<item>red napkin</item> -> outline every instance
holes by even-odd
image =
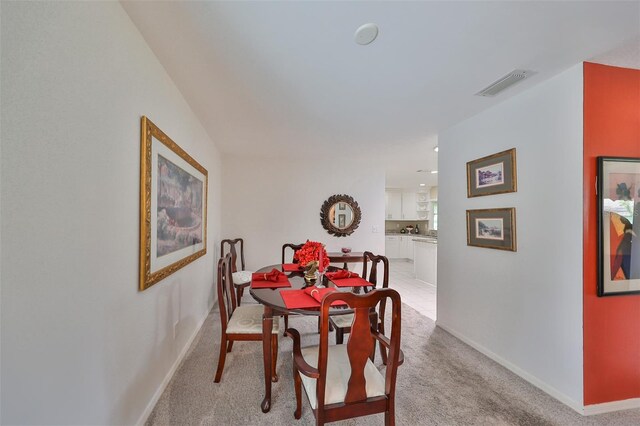
[[[371,286],[372,284],[360,277],[357,273],[346,270],[341,270],[334,272],[329,272],[324,275],[333,282],[336,287],[360,287]]]
[[[274,268],[270,272],[266,273],[253,273],[252,276],[252,281],[270,281],[275,282],[279,281],[281,275],[282,276],[286,276],[284,273]]]
[[[328,279],[333,280],[340,279],[353,278],[360,277],[357,273],[342,269],[341,270],[334,272],[327,272],[325,275]]]
[[[303,290],[287,290],[279,291],[287,309],[305,309],[320,308],[320,302],[315,297],[320,290],[324,290],[322,296],[336,290],[332,288],[320,289],[313,286]],[[344,301],[334,301],[331,306],[347,306]],[[314,296],[309,295],[314,289],[319,291],[313,292]],[[322,301],[322,297],[319,296]]]
[[[289,281],[287,277],[283,272],[274,269],[268,273],[253,273],[252,275],[251,288],[255,289],[266,288],[274,288],[291,287],[291,283]]]
[[[282,264],[282,267],[283,271],[290,272],[296,272],[301,270],[301,268],[299,264],[295,263],[285,263],[287,264]]]
[[[320,304],[324,296],[335,291],[337,291],[333,288],[318,288],[314,286],[311,286],[304,289],[304,292],[312,297]]]

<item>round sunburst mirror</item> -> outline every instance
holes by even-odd
[[[324,202],[321,208],[320,216],[322,225],[327,231],[330,234],[340,237],[351,235],[358,227],[361,219],[361,211],[356,201],[350,196],[343,194],[338,194],[330,197]]]

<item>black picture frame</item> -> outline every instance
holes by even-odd
[[[598,253],[598,296],[634,295],[640,293],[640,158],[626,157],[610,157],[602,156],[597,158],[597,177]]]

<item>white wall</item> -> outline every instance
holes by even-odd
[[[574,408],[582,407],[582,68],[580,64],[529,90],[453,127],[440,135],[439,172],[438,324],[490,355]],[[466,162],[513,147],[517,148],[518,189],[516,193],[470,198],[466,197]],[[465,210],[472,208],[516,207],[518,249],[516,253],[467,246]]]
[[[213,302],[213,272],[220,232],[220,159],[217,149],[118,2],[73,2],[61,3],[2,2],[2,164],[1,212],[2,252],[2,331],[2,424],[131,424],[137,422]],[[140,115],[148,116],[209,171],[208,254],[144,292],[138,292],[138,244]]]
[[[225,238],[245,238],[245,255],[248,269],[254,270],[260,267],[281,262],[281,245],[288,242],[299,243],[309,239],[323,242],[329,251],[338,251],[342,247],[349,246],[354,251],[370,250],[375,253],[384,253],[384,169],[365,160],[351,159],[334,159],[306,161],[268,158],[249,158],[224,155],[223,170],[223,198],[222,221]],[[362,212],[362,219],[359,227],[351,236],[338,238],[326,232],[320,223],[320,208],[328,197],[335,194],[348,194],[358,202]],[[377,227],[377,233],[373,233],[373,227]]]

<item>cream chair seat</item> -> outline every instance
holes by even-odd
[[[264,309],[262,305],[248,305],[237,307],[233,312],[231,317],[227,325],[226,334],[262,334],[262,326]],[[273,322],[272,333],[277,334],[279,331],[279,324],[277,320]]]
[[[325,399],[325,405],[344,402],[348,386],[349,379],[351,375],[351,368],[347,351],[347,345],[333,345],[328,347]],[[385,379],[375,366],[368,358],[364,370],[364,374],[366,382],[366,393],[368,398],[385,395]],[[316,387],[316,379],[301,374],[302,383],[304,387],[313,410],[317,408]],[[317,368],[319,346],[313,346],[300,349],[306,362],[313,367]]]
[[[250,283],[252,278],[252,271],[248,271],[242,270],[244,271],[240,271],[234,272],[232,274],[232,278],[235,286],[236,285]]]
[[[341,315],[334,315],[330,318],[335,327],[342,328],[350,328],[353,322],[354,316],[353,314],[345,314]]]

